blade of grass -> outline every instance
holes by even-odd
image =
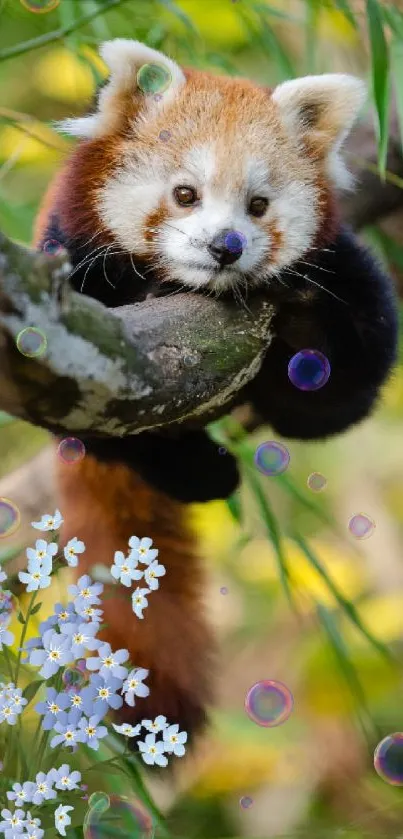
[[[316,602],[317,613],[320,624],[325,631],[331,648],[334,654],[336,660],[355,701],[355,709],[356,715],[366,741],[370,744],[374,738],[374,733],[380,740],[380,735],[369,711],[365,693],[355,668],[349,656],[348,650],[338,628],[333,614],[322,604]]]
[[[310,563],[326,583],[327,587],[350,620],[379,653],[389,661],[395,661],[394,657],[385,645],[373,636],[371,632],[365,627],[360,618],[353,603],[345,598],[331,578],[310,546],[308,546],[304,538],[294,531],[291,536],[303,552]]]
[[[403,32],[401,38],[402,39],[394,38],[391,44],[390,49],[391,65],[395,91],[396,107],[398,118],[400,138],[401,148],[403,153]]]
[[[357,30],[357,22],[348,0],[335,0],[335,4],[339,11],[341,11],[353,27]]]
[[[366,0],[366,8],[367,20],[371,51],[371,65],[373,94],[377,112],[378,160],[380,174],[383,179],[385,174],[388,144],[388,124],[390,87],[389,82],[389,58],[388,47],[383,28],[383,17],[380,9],[377,0]]]

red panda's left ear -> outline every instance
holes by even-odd
[[[84,117],[63,120],[55,126],[62,131],[78,137],[93,138],[105,136],[118,128],[123,116],[130,117],[145,108],[159,108],[159,97],[152,94],[158,93],[158,77],[160,77],[163,103],[169,101],[186,81],[183,71],[176,63],[162,53],[138,41],[119,38],[102,43],[99,52],[111,73],[104,87],[100,90],[96,112]],[[145,79],[143,86],[138,75],[143,66]]]
[[[303,145],[307,143],[320,156],[327,159],[330,176],[337,187],[348,188],[351,184],[351,176],[339,155],[341,145],[349,133],[366,98],[366,84],[354,76],[336,73],[305,77],[284,82],[275,88],[271,96],[280,111],[281,119],[292,136]]]

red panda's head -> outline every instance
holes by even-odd
[[[365,97],[365,86],[358,78],[342,74],[317,75],[286,81],[272,90],[240,78],[221,77],[194,70],[184,70],[164,55],[134,40],[116,39],[102,45],[100,53],[110,69],[110,77],[99,93],[95,114],[63,122],[62,129],[84,140],[77,151],[71,174],[74,184],[77,211],[87,232],[102,230],[126,252],[147,260],[165,278],[195,288],[224,289],[247,281],[254,284],[266,281],[329,237],[334,220],[334,195],[336,188],[348,188],[352,181],[339,152]],[[141,80],[158,65],[170,83],[162,92],[146,91]]]

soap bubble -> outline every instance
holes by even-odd
[[[49,255],[55,255],[60,252],[63,248],[60,242],[55,239],[50,239],[45,241],[42,247],[43,252]]]
[[[43,355],[47,347],[47,339],[45,334],[39,329],[35,327],[28,327],[19,332],[16,341],[16,345],[21,354],[29,358],[35,358]]]
[[[168,88],[171,83],[172,79],[171,73],[165,65],[154,63],[149,63],[141,66],[137,74],[137,86],[146,94],[157,94],[162,92]]]
[[[288,366],[288,375],[292,384],[299,389],[305,391],[315,391],[323,387],[329,380],[331,370],[329,362],[325,355],[318,351],[313,349],[304,349],[294,355],[291,359]]]
[[[403,786],[403,733],[399,732],[385,737],[377,746],[374,753],[374,766],[377,773],[384,781],[392,785],[399,786]]]
[[[159,139],[163,142],[168,142],[171,138],[172,136],[170,131],[168,130],[162,130],[159,134]]]
[[[82,687],[83,687],[86,681],[86,678],[82,670],[75,666],[70,666],[65,669],[62,676],[62,680],[66,690],[69,691],[78,691]]]
[[[239,802],[242,809],[248,809],[252,806],[253,802],[252,798],[248,796],[245,796],[241,797],[240,802]]]
[[[60,0],[20,0],[21,4],[25,8],[29,11],[37,13],[44,13],[52,11],[60,4]]]
[[[307,484],[308,488],[315,492],[320,492],[326,488],[327,484],[327,479],[321,473],[317,472],[312,472],[309,476],[307,480]]]
[[[226,447],[219,447],[218,451],[220,455],[225,455],[227,452],[228,451],[224,448]]]
[[[253,685],[248,692],[245,699],[245,708],[246,712],[252,721],[261,726],[266,727],[275,727],[285,722],[289,717],[293,709],[293,698],[291,693],[285,685],[279,682],[272,680],[263,680]]]
[[[223,596],[224,595],[228,594],[228,588],[225,586],[224,586],[220,588],[220,592]]]
[[[20,512],[17,506],[10,500],[4,497],[0,497],[0,538],[4,538],[10,536],[17,530],[20,525],[21,519]]]
[[[256,450],[254,458],[255,464],[262,473],[268,476],[273,476],[281,474],[287,469],[290,461],[290,456],[287,448],[283,445],[274,441],[267,441],[259,446]]]
[[[371,517],[363,513],[360,513],[355,515],[349,520],[348,527],[351,533],[358,539],[365,539],[372,535],[376,527],[375,523]]]
[[[83,830],[84,839],[111,839],[115,836],[120,836],[125,839],[154,839],[154,830],[152,818],[140,800],[133,796],[129,799],[115,795],[107,795],[101,792],[96,792],[91,795],[88,801],[88,809],[84,819]]]
[[[83,442],[77,438],[73,437],[69,437],[63,439],[58,446],[57,452],[60,459],[66,464],[75,464],[81,461],[85,455],[85,447]]]
[[[247,240],[245,236],[241,233],[237,231],[230,231],[225,235],[224,240],[225,245],[228,250],[232,253],[242,253],[246,246]]]

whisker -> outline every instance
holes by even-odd
[[[345,300],[339,297],[331,291],[317,282],[313,280],[308,275],[304,275],[294,270],[295,269],[288,268],[287,271],[291,274],[299,277],[304,279],[313,285],[317,287],[337,300],[345,305],[349,305]]]
[[[310,267],[316,268],[320,270],[331,274],[337,273],[333,270],[325,268],[322,266],[312,263],[306,261],[301,259],[299,262]]]

